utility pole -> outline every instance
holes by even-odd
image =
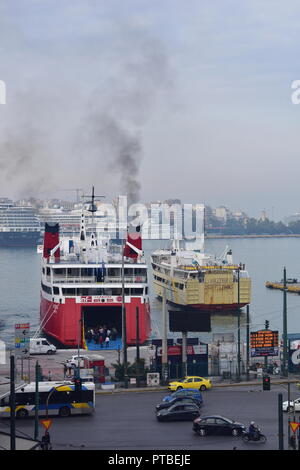
[[[122,306],[122,336],[123,358],[124,380],[124,384],[125,388],[128,388],[128,378],[127,357],[127,342],[126,321],[125,296],[125,283],[124,274],[125,270],[124,265],[124,257],[125,243],[127,242],[123,242],[122,251]]]
[[[249,371],[250,363],[249,365],[250,351],[250,320],[249,309],[249,305],[247,305],[246,309],[246,313],[247,317],[246,318],[246,326],[247,324],[246,331],[246,365],[247,381],[249,381]]]
[[[282,376],[287,378],[288,374],[287,361],[287,296],[286,275],[286,269],[284,266],[283,279],[283,336],[282,334],[283,348],[282,369]]]
[[[36,440],[38,439],[39,419],[38,421],[39,411],[39,378],[40,380],[39,366],[38,361],[36,361],[35,370],[35,422],[34,439]]]
[[[284,450],[284,440],[283,421],[283,409],[282,411],[283,398],[281,393],[279,393],[278,396],[278,450]]]
[[[16,405],[15,400],[15,358],[14,354],[11,354],[10,359],[10,450],[16,450],[16,437],[15,416]]]
[[[166,289],[167,288],[163,287],[163,297],[162,301],[163,313],[163,326],[162,347],[162,378],[164,385],[167,381],[168,377],[168,355],[167,334],[167,317],[166,296]]]
[[[241,357],[240,344],[241,340],[240,335],[240,269],[238,266],[238,342],[237,347],[238,345],[237,354],[237,381],[240,381],[241,379]]]
[[[140,387],[140,357],[139,338],[139,308],[137,305],[136,310],[136,358],[137,376],[137,387]]]
[[[182,376],[186,376],[187,374],[187,331],[182,331]]]

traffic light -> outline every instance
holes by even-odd
[[[271,385],[270,381],[270,377],[271,376],[265,375],[263,377],[263,390],[270,390],[270,385]]]
[[[75,378],[74,385],[75,383],[75,392],[80,392],[82,389],[82,380],[79,378]]]
[[[265,320],[265,329],[269,329],[269,321],[267,320]]]

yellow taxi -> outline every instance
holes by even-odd
[[[202,377],[196,376],[187,376],[185,378],[170,382],[168,386],[168,389],[172,391],[176,391],[182,389],[196,389],[202,391],[206,391],[204,390],[209,389],[213,386],[212,385],[210,380]]]

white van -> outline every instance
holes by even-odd
[[[50,355],[56,353],[56,347],[48,342],[46,338],[31,338],[30,341],[30,354],[46,354]]]

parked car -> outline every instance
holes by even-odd
[[[191,403],[195,404],[200,408],[202,404],[202,402],[198,401],[192,397],[179,396],[169,401],[163,402],[157,405],[156,406],[156,410],[159,411],[159,410],[168,408],[174,405],[175,404],[182,404]]]
[[[174,391],[176,391],[182,389],[197,389],[203,391],[212,387],[211,381],[202,377],[196,376],[187,376],[185,378],[170,382],[168,386],[169,390]]]
[[[74,355],[76,356],[72,356],[72,358],[67,360],[67,365],[70,365],[76,367],[85,368],[85,367],[89,361],[89,357],[87,356],[82,356]],[[78,363],[79,361],[79,365],[78,367]]]
[[[193,423],[193,430],[201,436],[212,435],[212,434],[219,435],[227,435],[238,436],[242,435],[242,432],[246,430],[246,426],[244,424],[222,416],[216,415],[208,416],[200,417],[196,418]]]
[[[46,338],[31,338],[30,341],[30,354],[46,354],[50,355],[56,353],[56,348],[54,345],[50,344]]]
[[[299,399],[287,401],[283,402],[282,407],[283,411],[288,411],[286,412],[293,411],[300,411],[300,398],[297,398]]]
[[[180,404],[175,404],[169,407],[170,408],[163,409],[157,412],[157,417],[158,421],[172,421],[193,420],[200,415],[200,409],[196,404],[192,403],[186,403],[182,404],[178,403]]]
[[[202,404],[203,400],[202,395],[200,391],[195,389],[179,389],[179,390],[168,395],[164,397],[162,401],[165,402],[169,402],[174,399],[178,397],[186,397],[184,398],[191,397],[198,401],[197,402]]]

